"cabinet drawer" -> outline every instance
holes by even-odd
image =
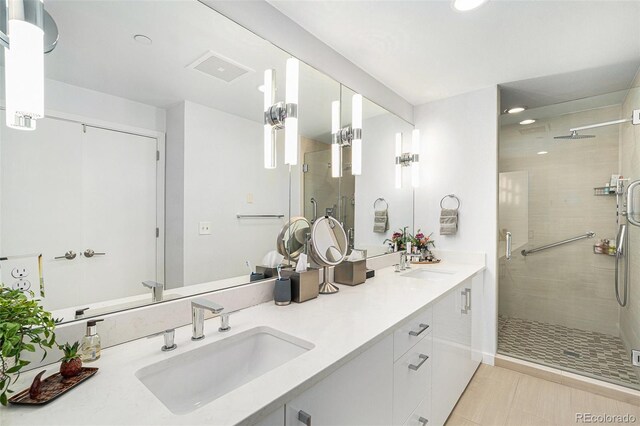
[[[427,395],[420,404],[409,417],[403,426],[428,426],[432,423],[431,416],[431,399],[430,395]]]
[[[393,421],[394,425],[400,425],[404,424],[408,417],[418,406],[422,400],[429,396],[431,385],[432,363],[432,335],[427,335],[411,348],[399,360],[394,363]]]
[[[398,360],[403,355],[413,346],[421,340],[422,338],[431,333],[433,328],[432,324],[433,314],[432,308],[428,307],[426,310],[415,318],[409,321],[400,328],[394,332],[394,360]]]

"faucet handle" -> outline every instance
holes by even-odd
[[[220,315],[221,321],[221,325],[219,328],[219,332],[226,332],[230,330],[231,328],[229,324],[229,313],[224,313]]]
[[[161,349],[163,352],[171,351],[177,348],[177,346],[174,341],[175,335],[175,329],[168,329],[170,330],[165,330],[164,335],[164,344]]]

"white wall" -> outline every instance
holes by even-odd
[[[362,174],[356,177],[355,190],[355,248],[383,247],[384,240],[391,237],[393,232],[408,225],[411,232],[413,216],[413,207],[412,190],[409,174],[410,170],[406,168],[403,188],[395,189],[395,134],[401,131],[404,135],[404,151],[409,151],[411,146],[411,136],[412,126],[390,113],[386,113],[364,121]],[[374,203],[377,198],[384,198],[389,204],[389,230],[384,234],[373,233],[374,217]],[[377,207],[384,206],[383,202],[378,202]]]
[[[286,219],[238,219],[235,214],[288,214],[288,167],[283,166],[283,143],[278,142],[278,167],[273,170],[265,170],[263,165],[262,124],[187,101],[170,110],[167,133],[168,154],[177,158],[167,159],[168,177],[183,174],[183,186],[176,185],[168,195],[171,199],[183,202],[183,212],[172,212],[172,226],[167,231],[167,241],[183,242],[182,259],[183,263],[182,280],[168,283],[170,287],[195,284],[248,273],[243,262],[248,259],[254,264],[259,264],[265,254],[275,248],[277,236]],[[199,225],[201,221],[212,222],[212,235],[199,235]],[[179,280],[180,271],[167,265],[167,277]],[[182,226],[178,223],[182,213]],[[178,204],[171,209],[180,209]],[[181,256],[178,249],[176,256]]]
[[[437,249],[485,252],[487,257],[483,294],[484,322],[484,350],[486,361],[491,362],[497,348],[497,252],[497,149],[499,100],[497,86],[418,106],[415,111],[415,125],[421,132],[421,181],[415,197],[416,227],[421,226],[425,234],[433,231]],[[455,193],[461,200],[459,232],[453,236],[439,236],[439,200],[446,194]]]

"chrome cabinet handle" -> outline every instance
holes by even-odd
[[[512,244],[512,236],[511,232],[506,232],[506,250],[505,257],[506,255],[506,260],[511,260]]]
[[[70,250],[69,250],[62,256],[58,256],[53,258],[56,259],[64,259],[71,260],[75,259],[77,255],[74,251]]]
[[[421,324],[423,323],[419,324],[420,328],[420,330],[416,332],[417,331],[409,331],[409,335],[414,336],[418,336],[428,329],[430,326],[427,324]]]
[[[311,415],[301,410],[298,413],[298,419],[299,421],[307,426],[311,426]]]
[[[418,422],[422,424],[424,426],[426,426],[428,422],[428,419],[427,419],[423,417],[419,417]]]
[[[101,255],[106,255],[106,253],[100,252],[95,252],[94,250],[90,249],[86,249],[83,254],[85,257],[90,258],[94,256]]]
[[[430,358],[428,356],[423,354],[419,354],[419,358],[422,360],[417,364],[411,364],[409,365],[409,369],[416,371]]]
[[[471,289],[467,288],[465,288],[465,289],[461,291],[461,294],[464,298],[464,303],[462,308],[461,311],[462,314],[468,314],[468,313],[471,309],[471,296],[470,298],[471,293]]]
[[[631,183],[627,188],[627,218],[628,222],[636,226],[640,226],[640,222],[635,219],[633,210],[634,206],[634,198],[633,191],[636,186],[640,185],[640,180],[636,180]]]

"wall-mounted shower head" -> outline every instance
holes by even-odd
[[[596,136],[594,135],[584,135],[578,134],[577,130],[572,130],[574,131],[571,131],[570,135],[559,136],[555,136],[554,139],[580,139],[593,138]]]

